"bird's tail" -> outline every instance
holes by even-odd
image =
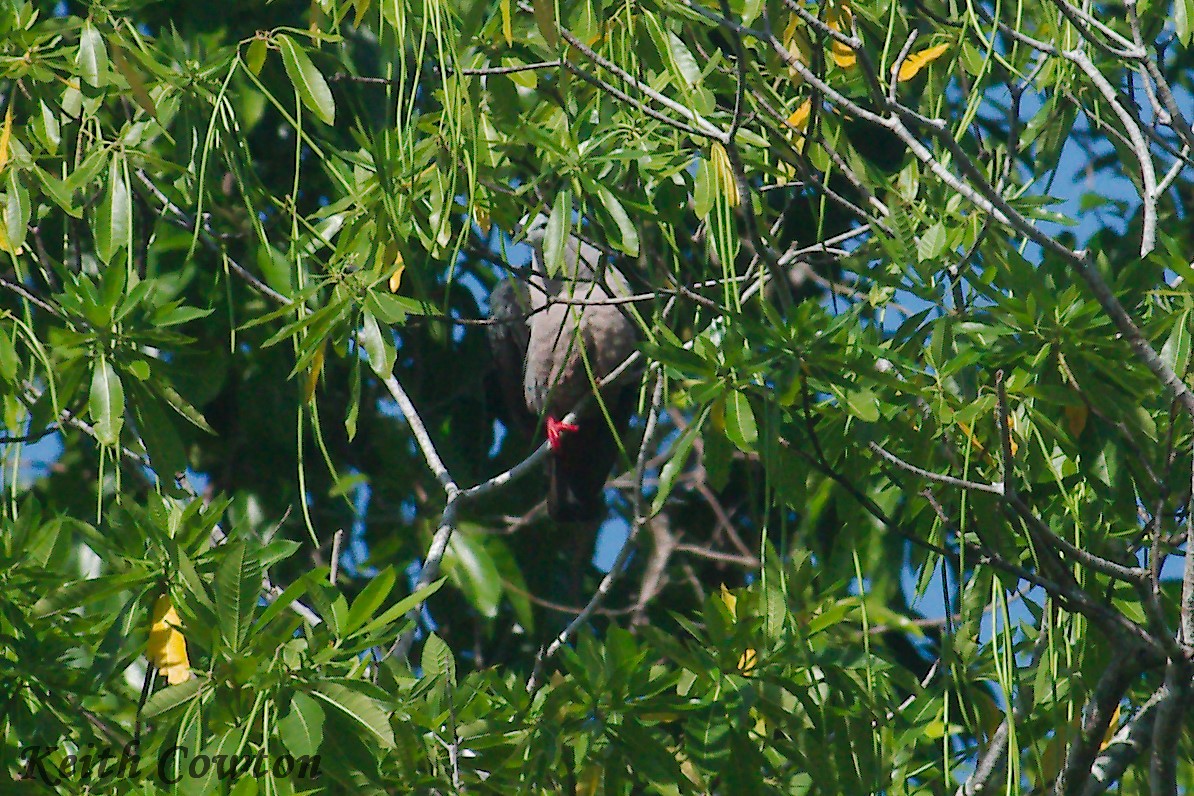
[[[549,517],[558,522],[597,522],[605,519],[608,511],[604,495],[605,484],[619,454],[619,446],[605,417],[598,410],[581,419],[577,424],[577,430],[561,435],[557,449],[548,458],[548,489],[547,502]],[[616,404],[608,406],[615,428],[626,429],[634,403],[634,392],[625,389]]]

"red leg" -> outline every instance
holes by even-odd
[[[579,430],[577,424],[566,423],[548,415],[546,422],[546,434],[550,445],[553,452],[558,451],[562,434],[566,432],[575,432]]]

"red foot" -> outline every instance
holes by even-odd
[[[560,445],[562,434],[566,432],[575,432],[580,429],[576,424],[566,423],[550,416],[546,420],[546,434],[551,448],[553,452],[558,451]]]

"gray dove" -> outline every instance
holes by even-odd
[[[614,429],[620,433],[628,422],[635,394],[623,384],[610,385],[600,394],[613,425],[612,429],[594,396],[594,384],[614,371],[635,350],[635,326],[625,313],[626,304],[604,303],[575,304],[558,301],[599,302],[630,295],[624,276],[610,265],[601,269],[601,251],[570,234],[566,242],[561,273],[548,277],[542,248],[548,217],[539,213],[524,230],[533,250],[531,272],[525,281],[513,277],[496,286],[490,298],[492,324],[488,331],[497,369],[506,373],[505,384],[512,385],[511,373],[520,375],[523,404],[535,418],[541,418],[551,450],[548,462],[548,512],[553,519],[563,522],[590,522],[603,518],[606,510],[602,489],[619,451]],[[517,388],[506,386],[506,404],[515,412],[510,394]],[[578,413],[574,423],[565,423],[563,418],[575,409]]]

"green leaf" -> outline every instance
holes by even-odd
[[[725,406],[725,415],[726,435],[742,452],[754,452],[758,439],[758,431],[753,409],[748,398],[744,393],[735,390],[727,396]]]
[[[225,544],[224,555],[216,575],[215,590],[217,615],[223,639],[233,653],[238,652],[252,623],[252,619],[262,584],[259,563],[256,557],[248,551],[244,542],[236,541]]]
[[[19,252],[25,240],[31,215],[31,206],[28,192],[19,178],[19,173],[17,169],[9,168],[7,178],[8,188],[4,219],[6,228],[9,245],[14,253]]]
[[[15,381],[19,366],[19,361],[13,340],[8,334],[0,329],[0,377],[11,383]]]
[[[338,682],[325,681],[314,682],[312,694],[330,705],[371,733],[373,737],[382,742],[384,748],[389,749],[395,747],[395,739],[389,721],[389,714],[373,699]]]
[[[572,200],[570,191],[565,190],[559,192],[555,200],[544,235],[543,246],[544,266],[549,276],[554,276],[563,269],[566,244],[572,225]]]
[[[106,47],[102,37],[89,20],[84,23],[80,36],[77,63],[79,73],[85,82],[96,87],[101,87],[107,82],[108,68],[108,59]]]
[[[345,623],[344,634],[351,634],[373,616],[374,612],[378,609],[392,591],[396,578],[393,567],[387,567],[375,575],[352,603]]]
[[[1174,324],[1168,337],[1160,353],[1162,360],[1180,377],[1184,377],[1189,365],[1191,349],[1191,336],[1189,328],[1189,319],[1192,311],[1187,309],[1181,313]]]
[[[202,678],[195,676],[175,686],[170,686],[155,693],[147,700],[141,714],[143,718],[151,719],[163,714],[195,698],[199,693],[204,682]]]
[[[266,40],[262,38],[255,38],[250,44],[246,51],[245,62],[248,69],[255,74],[259,74],[263,66],[268,53]]]
[[[711,164],[707,158],[700,158],[698,163],[694,180],[693,205],[696,216],[701,219],[707,219],[713,207],[716,196],[716,192]]]
[[[160,401],[144,386],[130,381],[131,400],[130,405],[136,427],[149,455],[151,464],[163,481],[169,481],[173,475],[186,469],[187,459],[185,448],[173,422]]]
[[[37,177],[45,196],[66,213],[75,218],[82,218],[82,209],[76,201],[66,181],[59,179],[40,168],[36,167],[32,170]]]
[[[690,423],[683,433],[673,446],[668,459],[660,474],[658,489],[651,506],[651,514],[655,515],[660,511],[671,492],[678,476],[682,473],[695,440],[698,436],[702,425],[708,413],[707,409],[698,419]]]
[[[262,629],[283,611],[288,610],[291,603],[303,597],[314,581],[318,579],[318,574],[314,569],[301,576],[284,589],[282,593],[273,599],[256,620],[257,629]]]
[[[118,250],[129,243],[132,224],[132,210],[129,187],[126,181],[121,156],[113,156],[110,165],[106,192],[93,221],[97,254],[104,263],[110,263]]]
[[[436,314],[440,311],[433,305],[425,301],[379,291],[372,291],[369,296],[375,301],[377,306],[383,308],[384,312],[376,313],[379,320],[388,323],[400,323],[404,320],[406,315],[421,315]],[[401,314],[399,321],[388,321],[389,314]]]
[[[461,527],[451,537],[443,561],[444,570],[464,593],[474,608],[486,618],[496,617],[502,591],[501,581],[496,565],[486,549],[483,536],[469,533]]]
[[[61,129],[58,114],[46,102],[40,101],[40,113],[38,117],[38,125],[44,140],[51,154],[56,154],[61,141]]]
[[[124,417],[124,394],[121,379],[103,355],[94,365],[89,397],[89,412],[92,420],[96,438],[103,445],[114,446],[119,443]]]
[[[200,429],[214,435],[216,433],[207,422],[203,416],[167,382],[162,379],[157,379],[151,385],[157,392],[177,413]]]
[[[318,116],[325,124],[332,125],[335,120],[335,105],[333,96],[323,76],[310,59],[304,49],[300,48],[294,40],[282,33],[276,37],[281,53],[285,70],[304,105]]]
[[[1194,37],[1194,0],[1175,0],[1174,7],[1174,25],[1176,36],[1183,46],[1189,46]]]
[[[32,615],[40,620],[62,612],[84,607],[92,603],[137,586],[148,580],[149,576],[144,571],[134,571],[112,575],[108,575],[56,585],[53,591],[40,599],[33,605]]]
[[[367,311],[363,315],[362,327],[358,332],[358,340],[361,346],[367,354],[370,366],[377,375],[383,379],[391,375],[396,359],[396,353],[392,345],[388,345],[373,315]]]
[[[944,225],[939,222],[934,224],[920,236],[917,242],[917,253],[920,261],[931,261],[936,259],[943,251],[947,242],[947,235]]]
[[[440,589],[446,581],[446,578],[441,578],[407,596],[378,616],[370,621],[355,635],[364,635],[379,629],[386,627],[408,613]]]
[[[672,60],[677,70],[689,87],[696,87],[701,80],[701,71],[695,58],[685,44],[672,31],[667,31],[667,45]]]
[[[454,658],[451,650],[447,644],[434,633],[430,633],[424,645],[421,658],[421,665],[425,676],[431,678],[443,676],[448,684],[455,686],[456,682],[456,671]]]
[[[162,307],[155,311],[151,318],[151,323],[156,327],[160,328],[178,325],[206,317],[211,314],[213,310],[189,306],[177,306],[170,304]]]
[[[533,14],[540,31],[549,47],[555,48],[559,39],[559,32],[557,28],[555,13],[555,0],[532,0]]]
[[[870,389],[863,388],[846,393],[846,409],[854,416],[866,422],[875,422],[880,418],[879,399]]]
[[[598,194],[603,206],[615,222],[618,233],[618,238],[611,238],[610,242],[619,250],[630,256],[637,256],[639,251],[639,240],[638,233],[628,216],[623,206],[609,189],[598,184]]]
[[[325,713],[319,703],[305,693],[297,692],[291,698],[290,711],[278,723],[279,733],[288,751],[295,755],[313,755],[317,753],[323,741],[323,728]]]
[[[210,737],[195,758],[211,760],[212,764],[203,771],[202,775],[194,776],[199,770],[188,763],[188,774],[178,782],[176,792],[182,796],[207,796],[214,793],[222,793],[223,789],[220,784],[220,761],[228,759],[229,755],[235,753],[245,730],[237,726],[232,726],[216,737]]]

